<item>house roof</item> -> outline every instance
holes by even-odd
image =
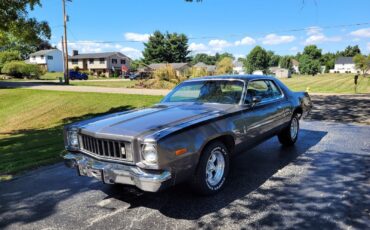
[[[51,52],[59,49],[48,49],[46,50],[41,50],[30,54],[30,56],[37,56],[46,55]]]
[[[299,62],[295,59],[291,59],[291,63],[296,66],[300,65],[299,64]]]
[[[353,61],[353,57],[338,57],[335,62],[335,64],[351,64],[355,63]]]
[[[214,72],[216,70],[216,66],[214,65],[206,65],[206,64],[202,62],[198,62],[197,64],[192,67],[199,68],[205,68],[207,72]]]
[[[176,69],[180,69],[189,65],[186,63],[152,63],[154,64],[150,64],[149,67],[150,68],[155,70],[166,67],[166,65],[169,65],[176,70]]]
[[[104,52],[100,53],[87,53],[75,55],[70,58],[75,59],[94,59],[103,58],[107,58],[111,56],[116,55],[122,56],[128,58],[127,56],[119,52]]]
[[[199,62],[193,66],[196,67],[201,67],[205,68],[208,66],[206,64],[202,62]]]

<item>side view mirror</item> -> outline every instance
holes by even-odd
[[[259,96],[254,96],[252,99],[252,101],[253,105],[258,103],[261,102],[262,98]]]

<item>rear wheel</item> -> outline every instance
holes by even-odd
[[[228,174],[229,166],[229,151],[222,142],[213,142],[205,148],[201,155],[197,169],[194,177],[192,181],[193,187],[197,193],[204,195],[209,195],[214,194],[221,190],[224,186]]]
[[[297,113],[295,113],[292,117],[292,118],[288,127],[283,130],[282,130],[280,134],[278,134],[278,138],[281,144],[285,146],[290,146],[294,145],[298,138],[299,130],[299,118]]]

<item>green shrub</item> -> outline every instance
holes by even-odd
[[[27,64],[22,61],[12,61],[4,64],[3,69],[2,67],[2,72],[11,76],[18,78],[26,77],[31,78],[37,78],[41,75],[43,71],[41,69],[38,65],[31,64]]]
[[[2,51],[4,52],[0,52],[0,73],[5,63],[12,61],[21,60],[21,57],[19,52],[17,51]]]

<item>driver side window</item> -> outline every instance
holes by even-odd
[[[253,97],[259,96],[260,98],[261,96],[261,101],[262,101],[268,97],[268,90],[269,88],[265,80],[254,80],[256,81],[251,81],[248,83],[246,95],[245,100],[245,104],[251,104],[252,102]]]
[[[253,97],[260,97],[262,102],[280,97],[282,94],[280,90],[275,84],[273,81],[269,80],[256,80],[248,83],[246,96],[245,100],[245,104],[251,104],[252,102]]]

